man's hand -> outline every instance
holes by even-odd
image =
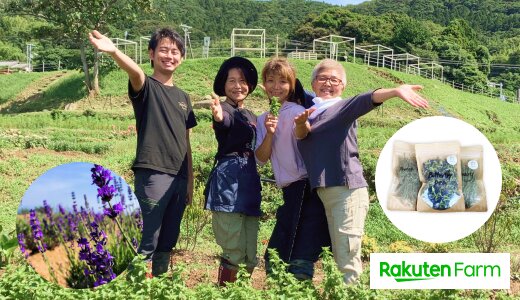
[[[210,106],[214,120],[217,122],[222,122],[223,120],[223,113],[222,108],[220,104],[220,100],[218,96],[214,93],[212,93],[212,98],[213,96],[212,102]]]
[[[89,35],[89,39],[91,43],[97,50],[108,53],[114,53],[117,49],[117,48],[109,38],[103,35],[99,32],[97,30],[93,30]]]
[[[187,188],[186,201],[186,205],[191,205],[193,200],[194,191],[194,187],[193,178],[192,176],[191,179],[188,179]]]

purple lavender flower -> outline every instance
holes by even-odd
[[[58,207],[61,214],[64,215],[66,214],[65,210],[61,205],[60,203],[58,206]]]
[[[93,183],[99,187],[102,187],[109,184],[109,183],[113,178],[109,170],[102,167],[103,166],[97,165],[95,163],[94,168],[91,168],[92,175],[91,175]]]
[[[115,187],[119,193],[122,193],[122,181],[120,177],[115,177],[114,179],[114,183]]]
[[[113,186],[106,185],[99,188],[98,189],[98,197],[100,197],[102,201],[107,202],[109,201],[115,196],[116,190]]]
[[[43,241],[43,234],[41,230],[40,223],[34,209],[30,209],[30,224],[34,241],[37,246],[38,250],[42,253],[46,251],[47,250],[47,246]]]
[[[77,232],[77,223],[74,217],[70,212],[66,217],[67,219],[69,229],[68,231],[68,235],[66,238],[67,241],[71,241],[74,240],[75,233]]]
[[[52,225],[52,216],[53,212],[51,207],[48,204],[46,200],[43,200],[43,204],[45,213],[47,217],[51,223]]]
[[[127,192],[130,203],[133,199],[133,194],[131,188],[128,186]]]
[[[77,242],[79,247],[80,247],[79,255],[79,259],[82,260],[86,260],[90,259],[91,254],[90,245],[87,239],[81,237]]]
[[[141,210],[139,208],[134,214],[134,216],[137,226],[141,231],[142,234],[143,225],[143,222],[141,214]]]
[[[34,239],[39,240],[43,239],[43,236],[38,218],[34,209],[31,209],[30,212],[30,224]]]
[[[85,238],[81,238],[77,241],[81,249],[80,254],[80,260],[85,261],[87,266],[84,270],[85,276],[95,275],[96,279],[93,285],[95,287],[111,281],[116,277],[112,269],[114,264],[113,257],[108,250],[105,249],[107,237],[104,231],[99,231],[99,226],[95,221],[90,224],[90,232],[91,240],[95,245],[95,250],[93,251],[90,246],[90,242]]]
[[[18,237],[18,242],[20,250],[26,259],[27,257],[28,259],[29,254],[26,249],[25,241],[25,237],[24,233],[20,233],[16,236]]]
[[[134,236],[132,239],[132,244],[136,250],[138,247],[138,242],[136,238]]]
[[[89,208],[89,203],[88,203],[86,194],[84,194],[84,201],[85,207],[88,211],[90,207]]]
[[[121,203],[117,203],[110,208],[110,207],[104,209],[104,215],[105,215],[112,219],[116,218],[124,209],[122,204]]]
[[[92,240],[98,240],[100,235],[99,230],[99,224],[98,226],[97,222],[91,222],[90,225],[91,230],[90,231],[90,235]]]

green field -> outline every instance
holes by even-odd
[[[323,276],[313,286],[308,283],[298,283],[282,272],[276,276],[278,281],[261,284],[261,289],[254,288],[245,279],[222,291],[212,285],[216,279],[211,276],[202,277],[199,285],[187,287],[183,282],[191,273],[218,267],[214,260],[219,250],[213,239],[208,213],[202,210],[202,190],[211,166],[216,148],[208,110],[195,110],[199,125],[193,129],[192,144],[196,181],[195,204],[186,211],[179,244],[182,249],[194,249],[195,256],[210,257],[211,267],[189,261],[167,277],[145,280],[139,268],[107,285],[95,290],[71,291],[45,282],[28,266],[18,252],[10,258],[10,265],[0,268],[0,298],[38,298],[89,299],[124,298],[133,299],[169,297],[187,299],[249,299],[253,298],[294,299],[308,298],[351,299],[506,299],[520,297],[520,209],[518,205],[520,196],[520,105],[456,90],[438,81],[362,65],[346,63],[348,85],[345,97],[380,87],[394,87],[400,82],[421,84],[425,89],[420,93],[429,100],[431,109],[419,110],[397,100],[386,102],[383,107],[368,114],[359,120],[358,137],[361,157],[372,200],[366,224],[364,254],[376,252],[478,252],[485,242],[496,244],[495,252],[511,252],[511,290],[498,291],[476,290],[423,290],[399,291],[369,290],[367,262],[362,280],[358,285],[345,288],[339,283],[336,273],[327,269],[332,265],[330,257],[324,261],[320,272]],[[503,182],[500,214],[495,214],[498,229],[494,236],[482,229],[476,233],[486,239],[478,242],[475,234],[458,241],[441,245],[428,244],[408,237],[389,222],[376,199],[374,182],[377,159],[385,143],[398,129],[417,118],[446,114],[452,115],[475,126],[488,138],[497,151],[502,166]],[[0,114],[0,223],[8,237],[14,237],[16,211],[24,192],[35,179],[49,169],[63,163],[78,161],[98,163],[121,175],[129,184],[133,184],[133,174],[130,168],[135,154],[136,136],[132,128],[135,124],[131,107],[126,97],[127,77],[122,71],[114,71],[100,79],[102,94],[95,99],[82,96],[84,92],[81,75],[73,72],[49,85],[36,103],[11,103],[41,74],[21,74],[0,76],[0,86],[10,88],[0,90],[0,104],[11,108],[8,113]],[[192,100],[199,100],[211,92],[212,80],[224,58],[213,58],[205,60],[186,60],[177,70],[174,78],[177,85],[190,94]],[[259,257],[265,250],[264,241],[270,237],[276,207],[281,203],[281,193],[273,186],[264,183],[262,208],[266,215],[262,219],[259,240]],[[293,61],[303,85],[310,88],[310,74],[317,61]],[[267,108],[267,101],[258,88],[245,103],[259,113]],[[199,224],[203,225],[196,243],[190,239]],[[272,177],[270,166],[260,169],[262,177]],[[255,66],[260,70],[266,60],[254,59]],[[76,110],[63,110],[68,103],[74,103]],[[144,66],[145,72],[151,73],[149,66]]]

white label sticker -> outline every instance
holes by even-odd
[[[451,165],[456,165],[457,161],[457,156],[455,155],[449,155],[447,158],[447,162]]]
[[[469,163],[467,164],[470,169],[475,170],[478,168],[478,162],[475,160],[471,160],[467,162]]]

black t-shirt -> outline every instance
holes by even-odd
[[[137,93],[133,91],[130,82],[128,88],[129,94],[135,113],[137,133],[137,142],[136,157],[132,169],[139,168],[151,169],[169,174],[187,176],[187,151],[186,130],[197,125],[189,96],[176,86],[167,86],[147,75],[143,88]]]
[[[221,103],[223,114],[223,122],[215,122],[213,119],[213,127],[215,131],[215,135],[218,142],[218,149],[215,157],[219,158],[227,154],[235,152],[241,153],[254,151],[256,139],[256,115],[250,111],[244,108],[239,108],[226,102]]]

